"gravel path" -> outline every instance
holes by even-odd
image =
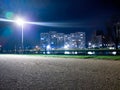
[[[82,59],[58,58],[47,57],[33,56],[12,55],[0,55],[0,90],[120,90],[120,61],[100,60]]]

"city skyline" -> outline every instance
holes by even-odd
[[[30,39],[31,41],[31,39],[24,38],[24,49],[27,48],[31,48],[31,49],[36,47],[37,46],[38,46],[42,49],[44,49],[49,45],[53,46],[54,47],[57,49],[61,48],[64,49],[65,49],[64,46],[65,48],[65,44],[69,45],[69,50],[70,48],[73,49],[71,48],[76,49],[74,48],[85,49],[86,47],[87,42],[86,39],[86,33],[84,32],[80,32],[66,33],[62,33],[54,31],[48,31],[50,32],[45,32],[39,33],[39,38],[38,42],[37,40],[33,40],[35,41],[31,43]],[[17,40],[18,38],[19,37],[19,40],[17,41],[14,41],[12,38],[11,42],[12,43],[6,46],[4,46],[0,44],[3,49],[6,50],[12,50],[17,49],[17,50],[21,49],[21,37],[19,36],[17,37],[13,39],[15,39]],[[81,43],[82,42],[83,42],[83,46],[72,46],[72,44],[77,43],[77,41]],[[47,39],[48,40],[47,43],[44,48],[43,48],[41,43],[42,41],[46,42]],[[53,42],[57,44],[53,45],[52,44],[52,41],[51,39],[50,41],[50,36],[52,40],[53,37],[53,40],[55,39],[54,38],[54,36],[57,41],[54,42],[55,41],[53,41]],[[64,40],[60,42],[61,41],[57,39],[61,39],[59,38],[63,38]],[[72,41],[73,39],[74,40],[73,42],[75,43],[72,43]],[[43,38],[47,37],[46,38],[46,40]],[[65,40],[66,37],[66,41],[63,41]],[[82,37],[81,35],[82,33]]]
[[[40,48],[43,50],[48,49],[52,50],[59,49],[85,49],[86,47],[86,36],[85,32],[78,32],[66,34],[64,33],[59,33],[55,31],[51,31],[46,33],[41,33],[40,36]]]

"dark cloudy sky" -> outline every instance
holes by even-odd
[[[18,15],[23,17],[27,19],[28,21],[47,22],[67,23],[68,23],[66,28],[66,24],[58,27],[39,26],[31,25],[32,26],[28,25],[24,28],[29,30],[24,31],[26,42],[30,43],[32,42],[36,44],[39,40],[39,33],[41,32],[54,31],[52,30],[59,32],[69,33],[77,31],[82,31],[86,32],[86,33],[89,37],[92,31],[99,29],[105,29],[104,26],[105,22],[107,22],[112,16],[116,15],[120,15],[120,3],[117,1],[119,0],[0,0],[0,18],[6,18],[6,14],[10,12],[10,14],[11,12],[13,17],[12,18]],[[0,22],[0,44],[4,44],[5,46],[12,38],[13,42],[17,40],[18,42],[20,39],[20,31],[15,30],[18,29],[15,25],[4,22]],[[6,32],[9,32],[9,34],[6,34]],[[71,23],[73,24],[69,24],[70,23]]]

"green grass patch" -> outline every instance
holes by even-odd
[[[120,56],[97,56],[93,58],[97,59],[101,59],[112,60],[120,60]]]
[[[85,59],[95,59],[108,60],[120,60],[120,56],[107,56],[93,55],[42,55],[36,54],[32,54],[32,56],[36,56],[49,57],[62,58],[72,58]]]

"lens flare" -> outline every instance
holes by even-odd
[[[71,22],[73,23],[59,22],[36,22],[24,21],[24,24],[28,24],[37,25],[50,27],[54,27],[67,28],[87,28],[92,26],[90,25],[91,26],[87,25],[88,26],[84,25],[80,24],[82,23],[78,23],[74,22],[76,23]],[[7,22],[11,22],[16,23],[16,20],[12,20],[8,19],[0,18],[0,21]]]

